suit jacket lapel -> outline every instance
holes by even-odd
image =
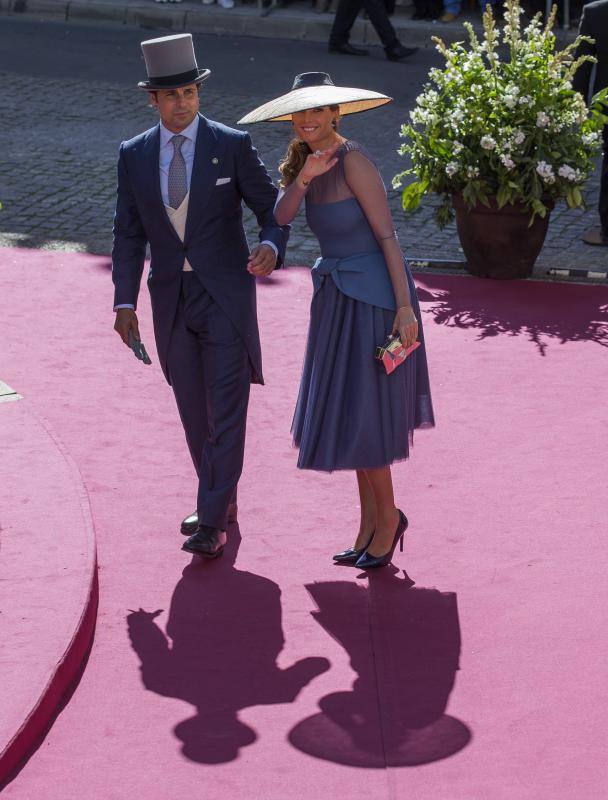
[[[187,241],[201,220],[203,210],[211,195],[220,171],[220,158],[222,147],[216,132],[205,117],[199,114],[199,122],[191,180],[188,211],[185,233],[185,241]]]
[[[146,161],[145,170],[146,177],[149,182],[149,188],[150,195],[154,197],[159,209],[159,215],[177,241],[181,246],[181,242],[169,218],[162,197],[160,178],[159,160],[160,148],[160,125],[157,125],[150,133],[146,141],[144,152]]]

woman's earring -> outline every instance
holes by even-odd
[[[337,121],[334,119],[331,124],[332,124],[333,129],[336,130],[337,128]]]

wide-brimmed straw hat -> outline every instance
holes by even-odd
[[[148,81],[140,81],[137,87],[149,91],[174,89],[193,84],[199,84],[210,75],[211,70],[199,68],[197,64],[191,34],[178,34],[148,40],[141,42],[148,77]]]
[[[335,86],[327,72],[307,72],[296,76],[291,91],[258,107],[240,119],[238,124],[247,124],[265,121],[274,121],[291,120],[293,113],[319,107],[339,105],[341,115],[359,113],[391,102],[392,98],[382,94],[368,90],[349,87]]]

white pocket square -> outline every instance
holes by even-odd
[[[230,177],[227,177],[223,178],[218,178],[216,182],[216,186],[223,185],[228,183],[232,180],[231,179]]]

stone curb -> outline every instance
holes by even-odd
[[[150,0],[146,2],[116,0],[0,0],[0,13],[16,16],[21,15],[42,20],[71,21],[81,23],[116,23],[151,29],[252,37],[327,42],[334,14],[278,9],[263,19],[256,8],[237,7],[229,11],[219,9],[215,6],[204,7],[198,3],[156,4]],[[398,14],[392,17],[392,22],[404,44],[421,47],[432,46],[431,36],[439,36],[449,43],[463,39],[466,34],[461,25],[414,21]],[[381,43],[370,21],[359,19],[353,27],[351,41],[356,44],[375,45]],[[557,30],[556,35],[561,44],[571,41],[576,37],[576,30]]]

